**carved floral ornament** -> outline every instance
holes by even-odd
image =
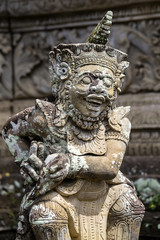
[[[153,20],[134,21],[127,24],[129,25],[120,24],[113,26],[112,33],[110,39],[111,45],[123,51],[128,53],[128,57],[130,62],[130,68],[127,69],[125,83],[123,87],[122,91],[126,93],[151,92],[159,92],[160,90],[159,78],[160,73],[159,68],[159,49],[160,43],[159,38],[160,40],[159,29],[159,19],[151,19]]]
[[[55,103],[36,99],[36,105],[25,110],[10,118],[3,129],[3,137],[15,159],[26,182],[30,186],[23,199],[20,210],[17,236],[17,240],[23,239],[28,240],[32,239],[45,240],[69,240],[73,239],[82,240],[100,240],[105,239],[109,240],[130,239],[137,240],[141,223],[144,213],[144,208],[141,202],[137,199],[135,191],[130,181],[119,171],[129,139],[131,125],[127,117],[130,107],[113,107],[113,103],[116,99],[121,87],[121,82],[124,77],[124,71],[128,64],[125,53],[107,46],[108,37],[113,13],[109,11],[91,34],[87,43],[75,44],[60,44],[50,52],[52,92],[55,98]]]
[[[0,33],[0,100],[5,99],[11,99],[12,97],[12,91],[11,74],[12,70],[11,69],[11,65],[10,61],[11,55],[11,48],[10,43],[11,39],[9,34],[4,33]]]

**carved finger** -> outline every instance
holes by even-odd
[[[63,175],[59,177],[53,179],[53,182],[58,183],[56,182],[60,182],[64,179]]]
[[[53,164],[56,165],[59,161],[59,156],[60,158],[59,154],[55,154],[57,153],[49,155],[48,155],[46,159],[45,160],[45,165],[49,167],[53,165]]]
[[[33,164],[33,166],[34,166],[38,169],[40,170],[41,169],[43,164],[41,160],[36,156],[33,154],[28,158],[30,159],[28,159],[31,164]]]
[[[65,173],[64,175],[64,171],[60,171],[54,174],[50,174],[50,178],[55,182],[62,181],[64,177]]]
[[[31,144],[30,148],[29,155],[30,156],[33,154],[37,156],[37,148],[38,150],[37,142],[36,141],[32,141]]]
[[[26,162],[23,167],[23,169],[24,167],[30,176],[34,181],[38,181],[39,179],[39,177],[35,170],[28,164]]]
[[[55,173],[56,171],[57,173],[58,167],[57,165],[53,165],[55,166],[51,166],[50,169],[49,169],[51,174]]]
[[[43,143],[42,142],[38,142],[38,151],[37,155],[40,160],[44,161],[44,156],[45,148]]]
[[[32,184],[33,184],[33,181],[30,176],[26,173],[25,172],[23,169],[20,169],[20,172],[23,177],[27,183]]]
[[[36,197],[45,193],[53,189],[57,186],[57,183],[52,181],[46,181],[48,182],[44,182],[43,185],[40,186],[40,187],[35,194],[35,198]]]

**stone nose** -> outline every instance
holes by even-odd
[[[98,84],[96,85],[91,86],[90,90],[92,93],[101,94],[105,95],[106,93],[106,92],[102,83],[100,82],[102,81],[98,81]]]
[[[103,94],[104,96],[105,92],[105,91],[102,86],[92,86],[90,89],[92,93],[101,94]]]

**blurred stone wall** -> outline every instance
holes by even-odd
[[[160,180],[160,68],[159,64],[160,58],[160,2],[153,0],[74,0],[1,0],[0,3],[0,130],[8,117],[29,106],[34,105],[35,98],[43,98],[51,95],[50,82],[48,70],[48,53],[57,43],[85,42],[89,34],[108,9],[114,12],[112,32],[110,39],[110,45],[115,47],[129,54],[130,67],[127,71],[126,78],[118,104],[131,106],[131,112],[129,117],[132,123],[132,130],[131,139],[122,168],[123,172],[127,175],[134,181],[140,178],[154,178]],[[13,235],[12,232],[16,227],[16,214],[18,210],[19,202],[23,193],[22,180],[18,173],[18,169],[14,163],[10,154],[1,137],[0,138],[0,222],[0,237],[7,236],[3,239],[12,239]],[[160,237],[160,226],[157,219],[160,219],[160,213],[157,211],[153,213],[148,211],[144,220],[141,234],[150,237],[140,239],[151,239],[151,236]]]

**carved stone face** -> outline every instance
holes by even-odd
[[[70,95],[71,101],[75,108],[83,115],[87,117],[98,117],[100,113],[106,110],[107,106],[109,106],[111,101],[110,100],[114,95],[115,87],[114,80],[114,76],[113,72],[109,69],[98,65],[87,65],[77,69],[77,74],[73,82],[73,84],[70,90]]]

